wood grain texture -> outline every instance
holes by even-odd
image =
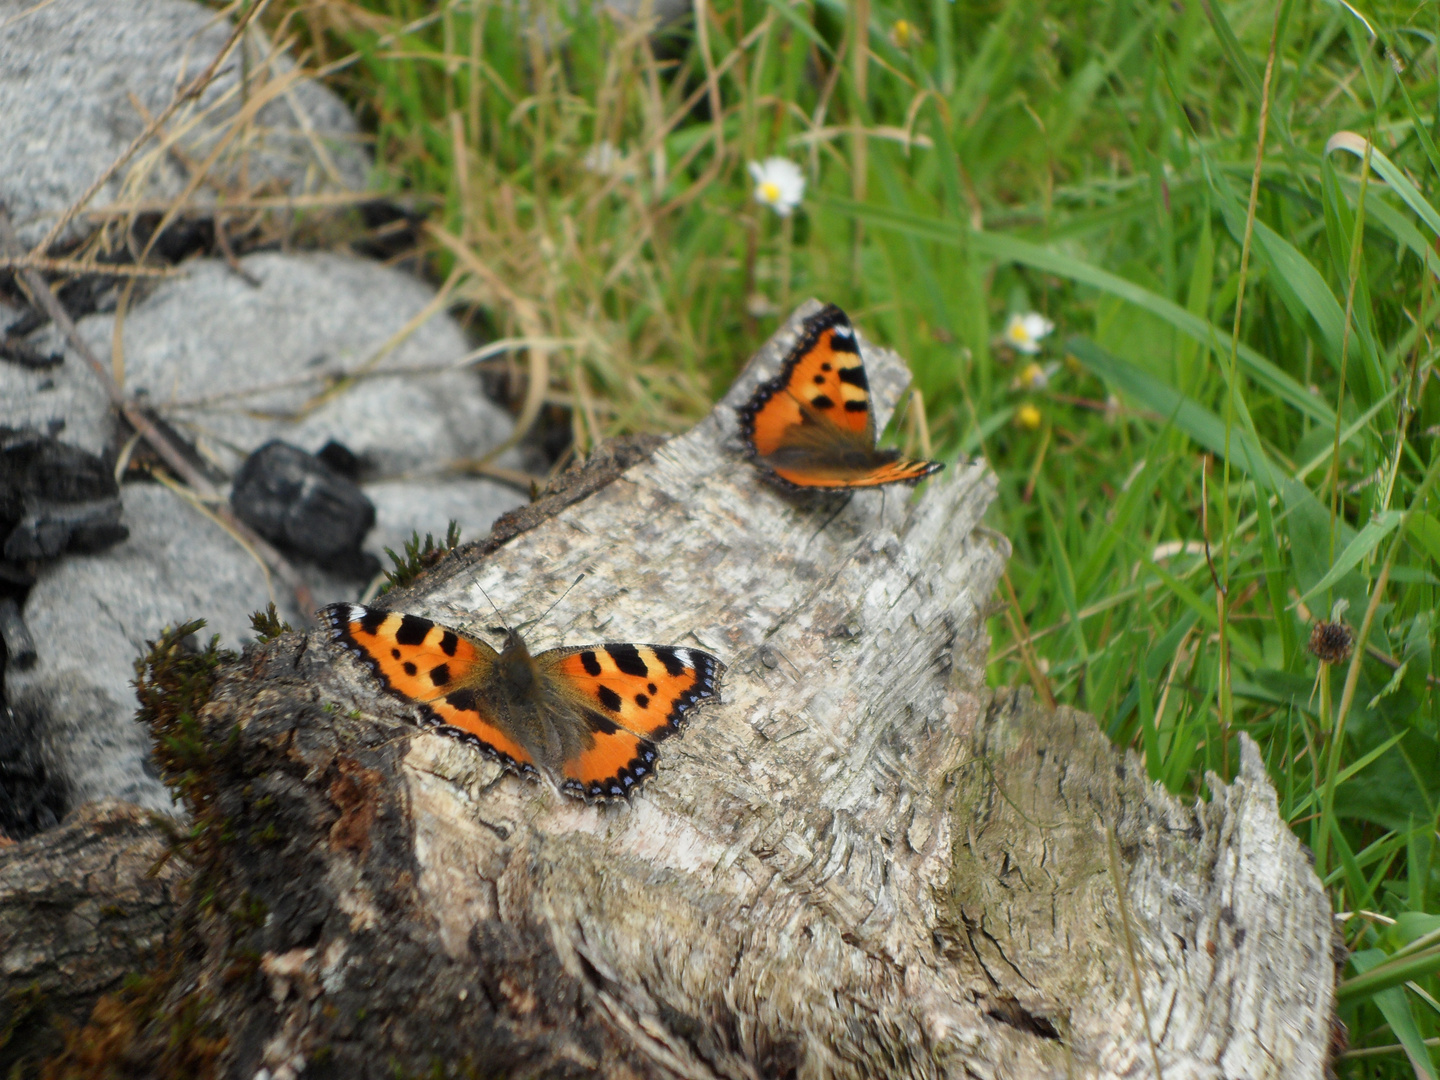
[[[1328,905],[1299,845],[1281,820],[1257,753],[1247,743],[1240,777],[1194,809],[1159,791],[1078,712],[1042,713],[1025,697],[985,690],[985,613],[1009,548],[980,524],[995,482],[982,463],[945,470],[914,497],[905,489],[799,502],[772,489],[739,456],[734,409],[777,365],[811,302],[757,357],[709,418],[606,485],[475,561],[460,557],[394,598],[394,606],[482,633],[496,622],[481,586],[513,625],[540,615],[582,571],[587,577],[527,636],[533,648],[622,640],[704,646],[729,664],[721,703],[698,710],[683,737],[664,742],[658,774],[631,805],[588,806],[510,774],[459,742],[415,727],[413,712],[380,692],[366,670],[321,636],[289,635],[254,652],[220,684],[202,719],[210,732],[232,732],[233,847],[211,875],[219,895],[264,904],[261,925],[199,912],[179,989],[203,996],[215,1024],[229,1033],[221,1073],[246,1079],[402,1074],[651,1077],[1123,1077],[1321,1077],[1332,1017],[1334,968]],[[909,378],[896,355],[864,346],[875,401],[890,407]],[[234,975],[238,953],[259,957],[247,978]]]
[[[127,975],[143,968],[158,950],[179,904],[179,884],[184,875],[177,862],[168,860],[169,842],[162,823],[144,809],[122,802],[89,803],[56,828],[0,848],[0,1075],[10,1076],[18,1063],[35,1061],[60,1048],[59,1024],[82,1025],[100,995],[118,990]]]

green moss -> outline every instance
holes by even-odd
[[[388,547],[384,550],[395,566],[394,571],[385,571],[386,583],[380,590],[382,594],[394,588],[408,585],[425,573],[460,544],[460,530],[456,521],[448,522],[447,532],[443,543],[437,544],[431,534],[427,533],[422,544],[418,532],[412,533],[412,538],[405,543],[403,558]]]
[[[263,643],[273,640],[283,634],[291,631],[292,627],[285,621],[280,618],[275,605],[272,600],[267,606],[265,610],[252,613],[251,618],[251,626],[257,635],[257,640]]]
[[[248,926],[257,928],[263,925],[270,909],[266,901],[247,892],[242,894],[240,898],[232,910],[232,915],[236,921]]]
[[[191,826],[171,835],[172,852],[196,869],[188,886],[197,901],[179,921],[149,971],[127,975],[120,991],[100,997],[85,1025],[63,1031],[63,1048],[42,1066],[46,1080],[92,1077],[171,1077],[201,1080],[213,1077],[227,1038],[211,1018],[212,997],[194,992],[177,996],[174,992],[186,938],[196,912],[218,908],[224,891],[216,875],[221,850],[235,839],[235,828],[218,806],[222,775],[234,767],[239,738],[238,727],[215,732],[199,720],[224,666],[238,659],[234,653],[220,649],[217,637],[197,652],[187,641],[205,625],[197,619],[166,631],[137,663],[135,686],[140,705],[137,719],[151,731],[156,762],[175,799],[185,803],[191,814]],[[265,917],[264,904],[244,896],[229,914],[238,925],[255,925]],[[121,914],[118,908],[101,914]]]

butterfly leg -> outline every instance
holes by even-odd
[[[828,528],[849,506],[854,496],[854,492],[846,492],[842,498],[837,508],[812,535],[806,546],[813,542],[816,538],[824,533]]]

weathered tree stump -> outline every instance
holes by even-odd
[[[206,811],[223,838],[209,846],[176,936],[161,1008],[151,1000],[126,1057],[140,1075],[185,1036],[212,1040],[192,1059],[229,1078],[553,1075],[659,1077],[1321,1077],[1332,1022],[1334,965],[1328,904],[1300,846],[1281,820],[1258,754],[1246,743],[1240,777],[1194,808],[1157,789],[1078,712],[1041,712],[1021,696],[984,689],[985,612],[1008,548],[979,524],[995,485],[982,463],[946,470],[913,499],[905,489],[803,503],[771,490],[739,456],[733,408],[776,368],[808,304],[758,356],[707,420],[605,485],[509,540],[455,556],[385,604],[479,632],[496,622],[480,586],[515,625],[542,613],[582,571],[588,575],[527,637],[533,648],[611,640],[700,645],[728,662],[721,703],[697,711],[684,737],[663,742],[659,773],[630,805],[590,806],[508,773],[464,744],[424,728],[355,661],[321,634],[290,633],[252,651],[222,677],[200,718],[212,756]],[[864,346],[875,399],[893,405],[908,376],[892,352]]]

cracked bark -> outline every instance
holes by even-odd
[[[107,802],[86,805],[57,828],[0,848],[0,1076],[29,1075],[11,1070],[60,1049],[60,1024],[84,1024],[98,996],[119,989],[126,975],[141,968],[159,948],[175,912],[183,869],[170,859],[164,827],[145,811],[125,803]]]
[[[509,539],[449,560],[386,605],[477,630],[495,622],[480,585],[514,624],[539,615],[583,570],[588,577],[527,635],[533,648],[615,639],[703,645],[728,662],[722,703],[699,710],[684,737],[663,743],[659,774],[631,805],[591,808],[508,774],[457,741],[424,730],[355,663],[318,635],[291,634],[255,650],[220,682],[201,719],[213,734],[238,733],[221,778],[234,838],[214,872],[221,903],[193,909],[172,997],[191,996],[226,1039],[218,1071],[236,1078],[438,1074],[648,1077],[1152,1077],[1156,1057],[1164,1077],[1321,1077],[1334,1005],[1329,906],[1300,846],[1281,820],[1257,751],[1245,743],[1240,776],[1205,805],[1189,808],[1157,789],[1078,712],[1044,713],[1025,696],[984,689],[985,613],[1008,546],[980,525],[995,482],[980,463],[947,470],[913,499],[895,490],[806,505],[771,491],[738,456],[733,407],[775,369],[805,307],[758,356],[707,421]],[[888,409],[908,379],[898,356],[865,344],[873,394]],[[263,920],[235,919],[240,897],[263,904]]]

